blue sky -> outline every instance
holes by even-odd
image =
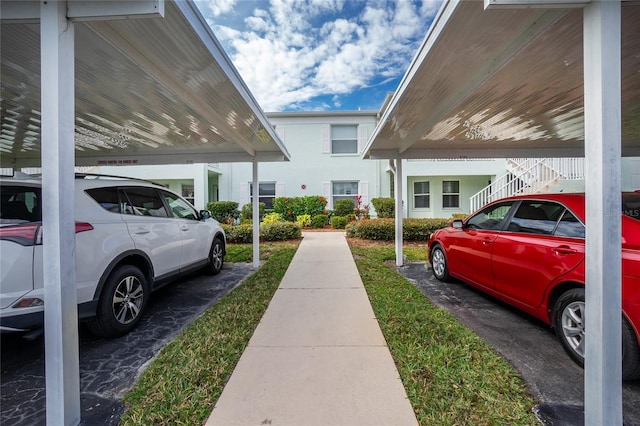
[[[415,54],[440,6],[441,0],[400,0],[394,1],[372,0],[195,0],[201,11],[242,77],[264,111],[359,110],[378,110],[387,93],[395,90]]]

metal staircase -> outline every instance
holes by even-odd
[[[584,158],[548,158],[526,159],[509,158],[507,162],[507,173],[496,180],[470,198],[470,206],[472,212],[494,200],[518,194],[526,194],[546,192],[551,192],[552,188],[556,187],[564,181],[574,181],[584,179]]]

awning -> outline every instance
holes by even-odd
[[[168,0],[164,6],[164,17],[106,20],[78,20],[75,24],[75,163],[80,166],[134,164],[174,164],[241,161],[287,161],[289,154],[193,2]],[[40,26],[38,21],[14,19],[39,11],[39,1],[2,1],[1,34],[1,127],[0,142],[1,166],[18,168],[40,166],[41,138]]]
[[[485,10],[483,1],[446,1],[439,14],[434,21],[423,44],[391,101],[365,150],[364,158],[440,158],[573,157],[584,156],[583,9],[529,8]],[[622,2],[622,156],[640,156],[640,9],[635,2]]]

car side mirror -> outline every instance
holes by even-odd
[[[458,219],[452,222],[451,226],[456,229],[462,229],[463,227],[463,221]]]
[[[200,210],[200,213],[199,211],[202,220],[205,220],[211,218],[211,213],[207,210]]]

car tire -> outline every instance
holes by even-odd
[[[221,239],[216,237],[213,241],[210,251],[209,256],[209,261],[205,269],[206,273],[210,275],[217,275],[222,269],[224,261],[224,245]]]
[[[558,299],[554,307],[554,327],[563,347],[570,357],[579,365],[584,367],[585,333],[585,291],[581,287],[564,292]],[[627,319],[622,317],[622,379],[629,380],[640,378],[640,348],[634,331]]]
[[[142,317],[149,295],[149,289],[146,277],[139,268],[131,265],[124,265],[115,269],[107,279],[98,304],[96,317],[88,323],[89,330],[97,336],[110,338],[124,335],[135,328]]]
[[[585,293],[583,288],[575,288],[565,292],[559,297],[554,306],[553,315],[553,325],[557,335],[563,347],[569,356],[578,364],[583,367],[584,363],[585,324],[584,323]]]
[[[622,362],[622,378],[625,380],[633,380],[640,379],[640,349],[636,335],[633,328],[625,317],[623,315],[622,324],[622,341],[623,345]]]
[[[448,264],[445,252],[441,245],[435,244],[431,250],[431,263],[434,276],[439,280],[443,282],[449,282],[451,279],[448,269]]]

